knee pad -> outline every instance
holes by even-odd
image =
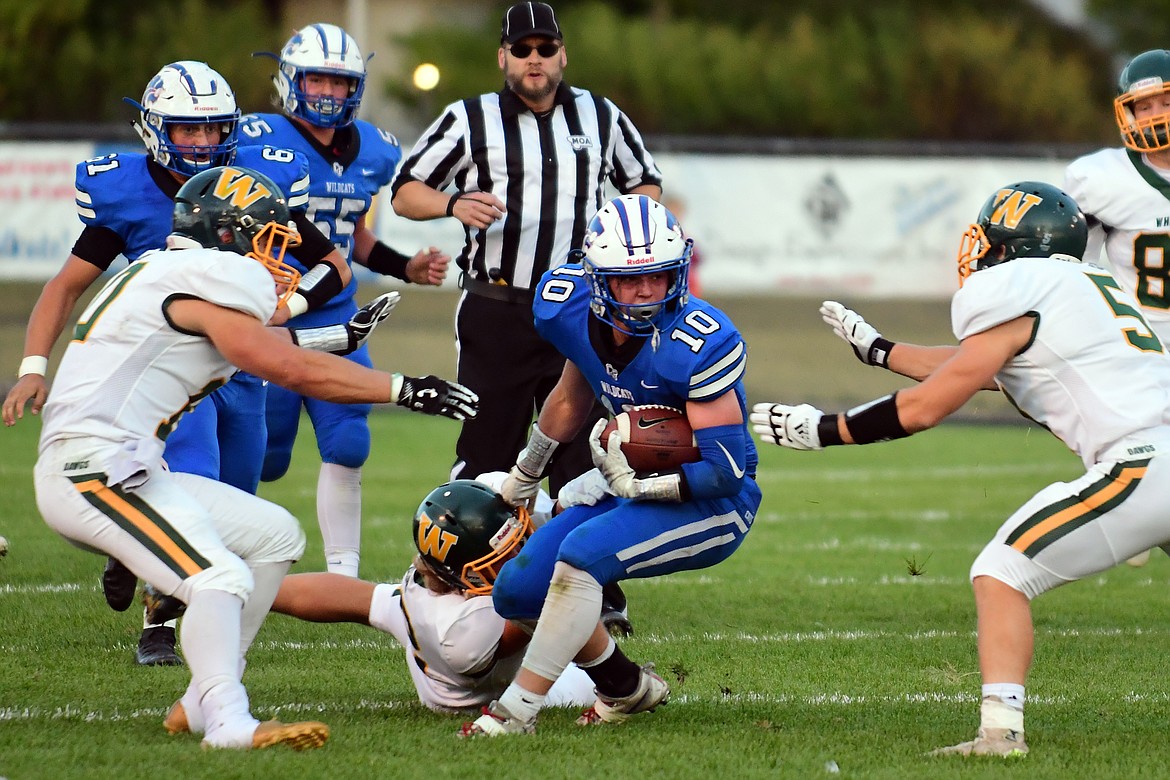
[[[342,420],[316,426],[318,447],[322,462],[352,468],[361,468],[368,459],[371,448],[371,436],[366,416],[350,416]]]
[[[246,602],[250,596],[255,586],[252,572],[242,559],[234,555],[219,555],[212,565],[197,574],[182,581],[173,595],[188,605],[195,594],[203,590],[217,590],[233,594]]]
[[[287,472],[291,462],[291,450],[275,450],[269,449],[264,456],[260,479],[264,482],[269,482],[277,480],[284,476]]]
[[[292,514],[277,505],[271,504],[272,512],[260,522],[264,530],[264,543],[257,548],[256,554],[248,556],[248,563],[253,564],[295,562],[303,556],[306,544],[306,536],[300,523]]]
[[[547,593],[548,581],[543,579],[537,580],[527,575],[532,573],[529,568],[512,566],[510,561],[501,571],[494,584],[492,592],[493,605],[496,612],[504,618],[518,621],[535,620],[539,617]]]
[[[992,542],[986,546],[973,563],[970,572],[972,582],[977,576],[987,576],[999,581],[1025,594],[1030,600],[1068,581],[1042,567],[1022,553],[1002,543]]]

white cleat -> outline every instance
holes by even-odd
[[[626,722],[632,715],[643,712],[652,712],[659,706],[667,703],[670,693],[669,687],[663,679],[654,672],[654,663],[647,663],[642,667],[638,687],[630,695],[616,699],[610,699],[599,694],[593,706],[585,710],[576,720],[576,724],[582,726],[598,725],[604,723],[618,724]]]
[[[1133,556],[1126,560],[1127,564],[1132,567],[1139,568],[1146,565],[1149,562],[1151,554],[1151,550],[1150,549]]]
[[[483,707],[481,716],[472,722],[465,722],[458,733],[459,738],[497,737],[518,734],[535,734],[535,720],[525,722],[511,716],[507,710],[500,706],[498,701],[493,701],[490,706]]]
[[[947,747],[940,748],[930,752],[930,756],[958,755],[967,756],[992,756],[1005,758],[1022,757],[1027,755],[1029,750],[1024,740],[1023,732],[1010,729],[981,728],[974,740]]]

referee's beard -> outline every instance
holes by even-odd
[[[544,73],[545,77],[544,86],[537,88],[529,88],[525,79],[527,73],[518,79],[506,76],[506,85],[526,103],[540,103],[555,92],[563,79],[559,75],[555,78],[548,73]]]

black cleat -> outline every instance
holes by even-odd
[[[147,625],[159,625],[177,619],[185,612],[186,605],[176,597],[166,595],[158,591],[147,582],[143,589],[143,602],[145,609],[144,617]]]
[[[137,576],[113,557],[107,559],[106,565],[101,578],[103,592],[106,600],[111,609],[120,612],[126,611],[133,602],[137,583]]]
[[[139,640],[136,655],[136,660],[139,665],[154,666],[183,666],[183,661],[175,650],[176,640],[175,629],[168,626],[154,626],[144,629]]]
[[[607,630],[613,637],[618,638],[630,637],[635,631],[628,617],[628,604],[624,593],[616,581],[603,586],[603,595],[601,615],[601,619]]]

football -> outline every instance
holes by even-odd
[[[631,468],[638,473],[648,473],[677,469],[681,464],[699,461],[701,457],[692,429],[684,413],[676,408],[659,405],[644,405],[633,407],[611,419],[601,434],[601,443],[604,448],[612,431],[618,431],[622,443],[621,447]]]

